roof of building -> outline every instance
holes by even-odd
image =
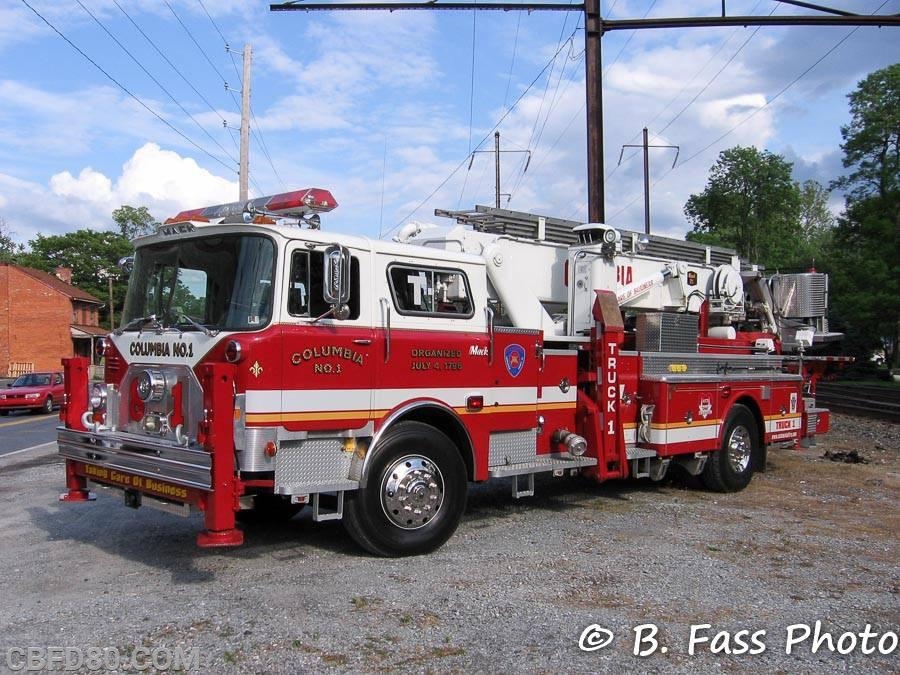
[[[92,326],[80,324],[71,324],[70,329],[73,337],[95,337],[106,336],[110,331],[109,329],[99,326]]]
[[[27,275],[44,284],[56,291],[72,299],[101,305],[103,302],[91,294],[71,284],[67,283],[48,273],[36,269],[8,263],[0,263]]]

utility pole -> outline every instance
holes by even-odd
[[[500,207],[500,182],[501,178],[500,173],[500,132],[496,130],[494,135],[495,141],[495,206],[498,210]]]
[[[600,13],[600,0],[585,0],[584,6],[585,20],[585,51],[587,158],[588,222],[605,223],[604,159],[601,40],[603,33],[603,23]]]
[[[494,135],[495,143],[495,147],[493,151],[484,151],[474,150],[471,154],[468,170],[471,170],[474,160],[476,154],[492,152],[495,154],[495,207],[499,209],[501,196],[509,196],[509,193],[501,193],[501,182],[500,159],[501,152],[506,153],[524,153],[528,156],[522,173],[526,172],[531,158],[531,152],[528,150],[500,150],[500,132],[496,130]]]
[[[106,279],[108,283],[109,313],[110,331],[115,330],[114,304],[113,287],[113,280],[118,278],[118,274],[105,268],[100,268],[97,273],[100,279]]]
[[[249,165],[250,112],[250,105],[251,85],[250,80],[252,51],[250,44],[245,44],[243,51],[243,76],[241,92],[242,96],[240,135],[239,196],[239,201],[244,202],[248,200]]]
[[[648,140],[648,131],[645,126],[642,131],[642,137],[643,141],[641,146],[629,144],[623,145],[620,154],[618,164],[621,164],[625,148],[632,147],[643,147],[643,174],[644,196],[645,226],[645,233],[650,235],[650,210],[649,157],[649,147],[676,149],[676,154],[672,166],[674,169],[681,147],[672,145],[649,145]]]

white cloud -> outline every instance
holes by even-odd
[[[101,202],[108,203],[112,195],[112,183],[110,179],[87,166],[79,174],[78,178],[73,177],[67,170],[51,177],[50,186],[53,193],[61,197],[78,199],[89,203],[94,202]]]
[[[154,217],[163,220],[181,210],[237,200],[237,183],[214,175],[201,167],[192,159],[183,157],[175,152],[161,149],[155,143],[147,143],[136,151],[123,166],[120,175],[113,179],[89,167],[83,168],[76,176],[66,170],[52,176],[47,186],[0,174],[0,207],[4,218],[20,243],[34,239],[38,233],[46,235],[61,234],[83,228],[100,229],[114,229],[111,212],[122,205],[146,206]]]
[[[221,202],[237,201],[237,187],[236,182],[226,180],[200,167],[194,159],[182,157],[173,151],[162,150],[155,143],[147,143],[136,151],[123,167],[122,174],[116,183],[115,200],[124,203],[146,205],[153,212],[152,204],[161,207],[169,205],[190,208]]]

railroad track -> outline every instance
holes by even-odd
[[[828,382],[820,382],[817,387],[816,398],[816,404],[838,412],[887,420],[893,422],[900,422],[900,387],[862,385]]]

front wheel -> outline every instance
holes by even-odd
[[[47,396],[40,410],[40,412],[45,414],[49,414],[53,412],[53,400],[52,396]]]
[[[758,455],[760,445],[759,432],[754,415],[745,405],[735,404],[727,416],[721,449],[713,453],[707,461],[702,474],[703,481],[707,488],[719,492],[733,492],[741,490],[749,484],[753,471],[753,458]]]
[[[360,546],[373,553],[384,556],[416,555],[432,551],[446,542],[456,529],[466,504],[467,486],[466,469],[458,450],[446,435],[430,426],[416,422],[404,422],[398,424],[378,446],[369,471],[366,486],[348,495],[343,521],[348,533]]]

